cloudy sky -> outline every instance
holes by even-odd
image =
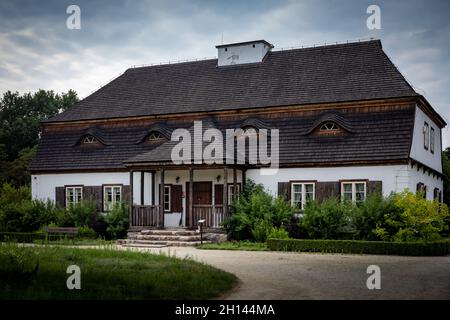
[[[0,0],[0,94],[8,90],[23,92],[35,91],[40,88],[64,92],[74,88],[82,98],[122,73],[130,66],[216,56],[215,44],[226,43],[258,39],[264,39],[274,44],[276,48],[308,45],[368,38],[373,37],[382,39],[384,49],[417,92],[423,94],[446,120],[450,120],[450,7],[450,1],[442,0],[367,1],[363,0],[254,1],[143,1],[133,0],[113,1],[18,1]],[[381,8],[381,30],[371,31],[366,27],[367,7],[373,3]],[[78,5],[81,10],[81,30],[71,30],[66,27],[67,14],[65,9],[72,4]],[[444,147],[450,146],[450,130],[444,129]]]

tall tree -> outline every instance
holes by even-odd
[[[7,91],[0,100],[0,183],[7,181],[16,186],[29,184],[30,180],[28,169],[28,165],[36,151],[36,146],[39,140],[40,122],[65,110],[75,103],[79,101],[76,91],[70,90],[66,93],[56,94],[52,91],[40,90],[34,93],[28,93],[21,95],[17,92]]]
[[[0,101],[0,144],[5,144],[5,150],[8,160],[12,161],[18,157],[20,151],[26,148],[31,148],[37,144],[39,138],[40,122],[45,119],[55,115],[71,106],[79,100],[75,91],[70,90],[66,93],[56,94],[52,91],[39,90],[33,94],[29,93],[21,95],[17,92],[6,91]]]

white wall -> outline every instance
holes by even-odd
[[[413,139],[411,148],[410,157],[438,171],[438,172],[442,172],[441,151],[441,130],[420,108],[416,106],[416,113],[414,127]],[[433,127],[435,131],[435,142],[434,155],[431,152],[429,147],[427,151],[424,147],[424,137],[423,132],[424,122],[428,122],[430,129],[430,133]]]
[[[438,188],[439,190],[443,191],[443,180],[433,176],[433,174],[428,171],[423,172],[423,167],[417,170],[417,166],[412,167],[408,165],[409,181],[409,189],[414,192],[417,190],[417,183],[421,183],[425,184],[427,192],[426,198],[433,201],[434,195],[434,188]]]
[[[326,168],[322,167],[310,168],[281,168],[277,174],[272,176],[260,175],[259,169],[252,169],[248,170],[246,176],[258,183],[263,183],[273,195],[277,195],[278,186],[278,182],[287,182],[293,180],[303,180],[332,181],[336,181],[348,179],[361,180],[367,179],[372,180],[382,181],[382,187],[384,195],[388,195],[392,191],[401,191],[408,187],[407,165],[394,165],[392,166],[372,166],[350,167],[330,167]]]
[[[223,47],[218,47],[218,66],[223,66],[237,64],[254,63],[261,62],[266,54],[270,50],[269,46],[262,42],[255,42],[253,43],[248,43],[240,45],[231,45]]]
[[[55,202],[55,187],[62,187],[65,185],[101,186],[103,184],[118,184],[129,185],[129,172],[102,172],[100,173],[76,173],[54,174],[44,174],[32,175],[31,178],[32,195],[33,199],[40,199],[45,200],[49,199]]]

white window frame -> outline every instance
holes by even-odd
[[[313,186],[312,197],[312,201],[316,200],[315,199],[315,182],[292,182],[291,185],[291,205],[297,208],[298,208],[297,201],[295,201],[295,193],[300,193],[301,195],[301,206],[300,210],[304,210],[304,209],[306,205],[306,198],[305,185],[311,185]],[[301,191],[299,192],[295,192],[295,186],[297,186],[298,185],[302,186],[301,187]]]
[[[164,185],[163,202],[163,206],[164,212],[171,212],[171,185]],[[166,196],[167,194],[168,201],[166,201]],[[168,190],[167,192],[166,194],[166,190]]]
[[[69,186],[65,188],[65,204],[67,209],[70,205],[76,204],[82,201],[83,199],[83,187],[81,186]],[[70,189],[73,193],[73,201],[70,201],[69,198],[69,193]],[[77,192],[78,190],[79,194],[80,197],[78,199]]]
[[[228,184],[228,204],[231,204],[233,201],[233,194],[234,184]],[[238,192],[237,194],[239,195],[241,192],[241,185],[238,183],[236,184]]]
[[[122,190],[122,185],[104,185],[103,188],[103,210],[106,212],[110,211],[114,207],[116,203],[120,203],[122,200],[122,194],[123,188]],[[114,196],[115,195],[114,191],[117,187],[119,190],[119,201],[116,200]],[[111,189],[111,202],[107,200],[107,189]]]
[[[362,180],[360,181],[342,181],[341,184],[341,198],[343,202],[345,200],[344,196],[345,192],[344,185],[349,184],[351,184],[352,188],[352,195],[351,200],[352,202],[356,202],[356,184],[364,184],[364,199],[359,201],[365,201],[367,198],[367,182]]]
[[[97,142],[97,140],[94,136],[90,135],[84,137],[83,142],[85,144],[93,144]]]

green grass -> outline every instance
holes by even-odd
[[[115,241],[111,241],[98,238],[99,239],[84,239],[76,238],[72,241],[71,239],[67,238],[59,238],[61,239],[43,240],[34,240],[33,243],[47,245],[45,244],[53,245],[84,246],[102,245],[102,246],[111,244],[115,243]]]
[[[15,244],[1,244],[0,249],[0,299],[207,299],[216,297],[229,290],[236,284],[237,280],[235,276],[207,265],[188,259],[179,259],[167,256],[133,251],[121,251],[106,247],[99,249],[90,249],[72,248],[57,246],[19,246]],[[66,286],[67,279],[70,275],[66,273],[67,267],[74,264],[79,266],[81,270],[81,290],[68,290]]]
[[[198,247],[199,249],[218,250],[233,250],[254,251],[267,251],[268,249],[266,243],[262,243],[246,241],[226,241],[228,242],[217,243],[205,244]]]

